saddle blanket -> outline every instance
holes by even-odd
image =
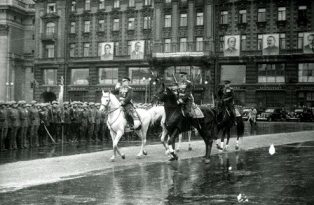
[[[192,118],[204,118],[204,115],[200,108],[194,103],[193,102],[191,112],[190,114]]]

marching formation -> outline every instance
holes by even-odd
[[[62,107],[56,100],[51,103],[39,103],[35,101],[28,103],[24,101],[11,101],[9,102],[0,102],[0,146],[1,150],[10,149],[21,149],[34,147],[45,146],[54,143],[60,143],[62,136],[62,128],[63,130],[63,140],[70,143],[75,142],[81,143],[86,141],[88,143],[92,141],[104,141],[108,139],[108,135],[106,131],[106,117],[105,113],[100,111],[100,103],[86,103],[74,101],[75,102],[64,102]]]

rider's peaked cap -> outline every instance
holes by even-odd
[[[232,82],[229,80],[224,80],[224,84],[230,84]]]
[[[180,75],[187,75],[187,72],[179,72]]]
[[[124,77],[123,76],[122,81],[127,81],[125,80],[130,81],[130,78],[128,77]]]

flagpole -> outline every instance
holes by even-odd
[[[64,135],[64,109],[63,102],[64,86],[64,80],[63,76],[61,76],[60,83],[60,89],[58,99],[59,106],[61,110],[61,133],[62,137],[61,142],[62,153],[63,155],[63,151]]]

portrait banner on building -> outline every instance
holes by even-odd
[[[239,56],[240,54],[240,35],[227,35],[229,36],[224,36],[224,56]]]
[[[133,59],[143,59],[144,57],[144,40],[140,40],[136,41],[131,41],[131,49],[130,58]]]
[[[279,34],[264,34],[263,37],[263,45],[262,54],[265,55],[278,55],[279,53]]]
[[[303,48],[303,52],[309,54],[313,54],[314,52],[314,32],[306,32],[308,33],[304,33],[304,38],[303,42],[304,44]]]
[[[104,61],[113,60],[114,47],[114,43],[112,42],[105,42],[100,44],[100,59]]]

